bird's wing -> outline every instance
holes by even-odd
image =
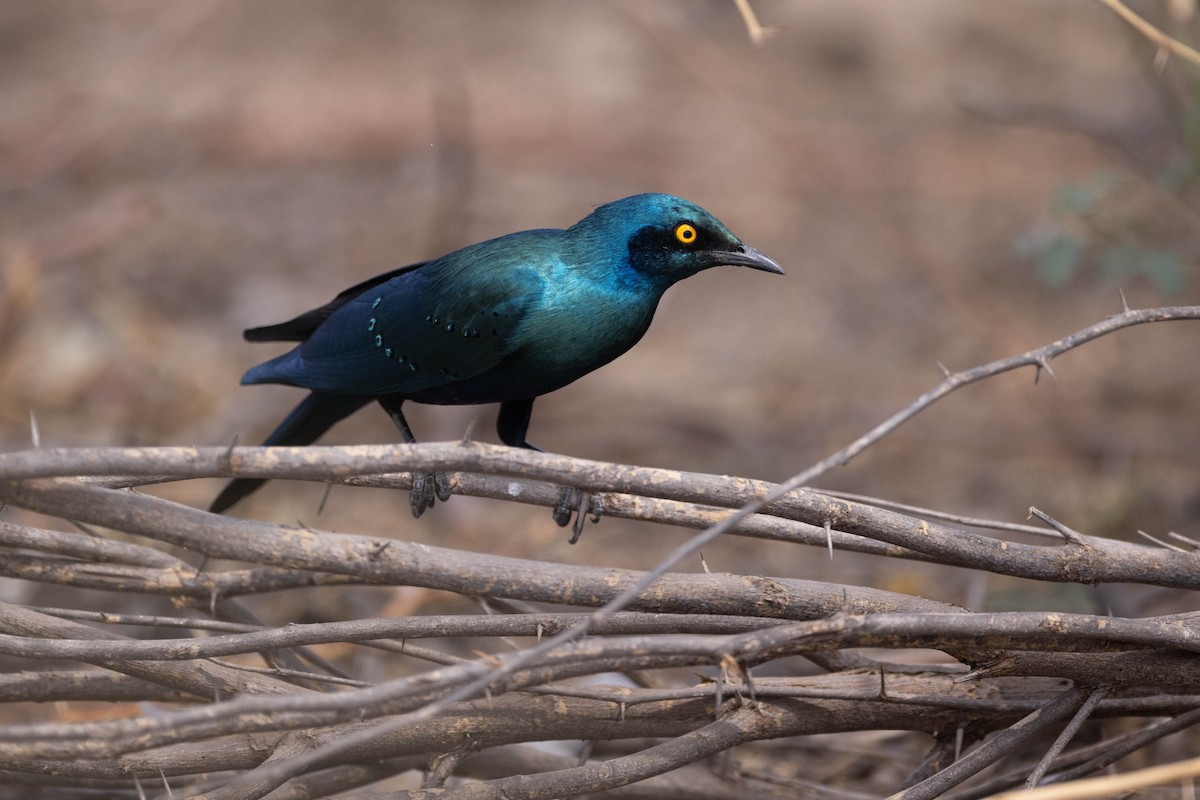
[[[423,266],[426,262],[419,262],[387,272],[364,281],[341,292],[330,302],[318,308],[311,310],[285,322],[273,325],[248,329],[243,332],[244,340],[253,342],[266,341],[304,341],[339,308],[367,290],[385,283],[394,278]]]
[[[537,270],[509,261],[461,259],[432,262],[422,269],[404,272],[383,283],[368,285],[366,290],[340,304],[295,350],[246,374],[249,382],[285,382],[319,391],[369,395],[410,394],[443,387],[484,374],[500,365],[513,351],[513,333],[539,301],[545,283]]]

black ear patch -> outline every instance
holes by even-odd
[[[682,220],[666,227],[646,226],[636,231],[629,239],[629,248],[631,255],[641,254],[649,256],[671,251],[687,252],[708,250],[720,246],[715,237],[707,230],[696,223],[686,220]],[[678,237],[677,230],[684,225],[690,226],[695,236],[686,242]]]

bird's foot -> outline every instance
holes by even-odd
[[[586,519],[590,516],[593,523],[599,523],[603,508],[599,496],[586,491],[578,490],[572,487],[564,486],[558,503],[552,511],[554,521],[561,527],[566,527],[575,518],[569,543],[574,545],[581,536]]]
[[[434,474],[434,489],[437,499],[444,503],[448,501],[452,495],[452,490],[449,475],[444,472],[438,472]]]
[[[447,501],[452,494],[449,477],[443,472],[435,473],[414,473],[412,488],[410,496],[410,506],[414,517],[418,518],[427,510],[434,506],[436,500]]]

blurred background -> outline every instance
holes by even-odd
[[[44,446],[256,444],[303,394],[287,387],[238,387],[242,372],[284,348],[243,343],[241,329],[288,319],[370,275],[516,229],[569,226],[599,204],[644,190],[672,192],[702,205],[788,270],[784,278],[735,269],[710,270],[671,289],[646,340],[622,359],[537,403],[530,439],[550,451],[594,459],[781,480],[850,442],[954,370],[1027,351],[1121,310],[1121,290],[1132,307],[1200,303],[1197,70],[1173,57],[1156,66],[1154,48],[1100,3],[756,0],[754,10],[775,35],[756,48],[733,1],[432,3],[200,0],[178,3],[3,0],[0,20],[0,448],[28,448],[32,411]],[[1136,539],[1136,531],[1195,533],[1200,515],[1200,327],[1188,322],[1131,329],[1068,354],[1037,385],[1028,370],[965,388],[819,484],[970,515],[1022,521],[1032,504],[1083,532]],[[678,530],[605,519],[572,548],[547,511],[460,497],[413,521],[405,495],[337,487],[319,518],[320,486],[275,482],[235,511],[249,517],[576,563],[647,568],[687,535]],[[990,608],[1020,607],[1029,587],[997,576],[973,579],[926,567],[733,538],[705,551],[709,569],[862,583]],[[414,408],[409,418],[420,439],[494,438],[495,408]],[[374,406],[333,430],[325,443],[395,442],[393,424]],[[1188,2],[1133,4],[1166,32],[1189,41],[1200,28]],[[219,483],[204,481],[147,491],[206,506]],[[1064,610],[1095,610],[1097,597],[1074,587],[1045,587]],[[351,612],[305,603],[290,618]],[[1121,592],[1101,600],[1110,607],[1142,594]],[[385,589],[356,596],[389,602]]]

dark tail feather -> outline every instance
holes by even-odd
[[[299,404],[264,441],[263,445],[303,446],[311,444],[336,423],[368,403],[372,398],[352,395],[323,394],[314,392]],[[229,482],[209,507],[212,513],[222,513],[256,490],[267,481],[263,479],[237,478]]]

